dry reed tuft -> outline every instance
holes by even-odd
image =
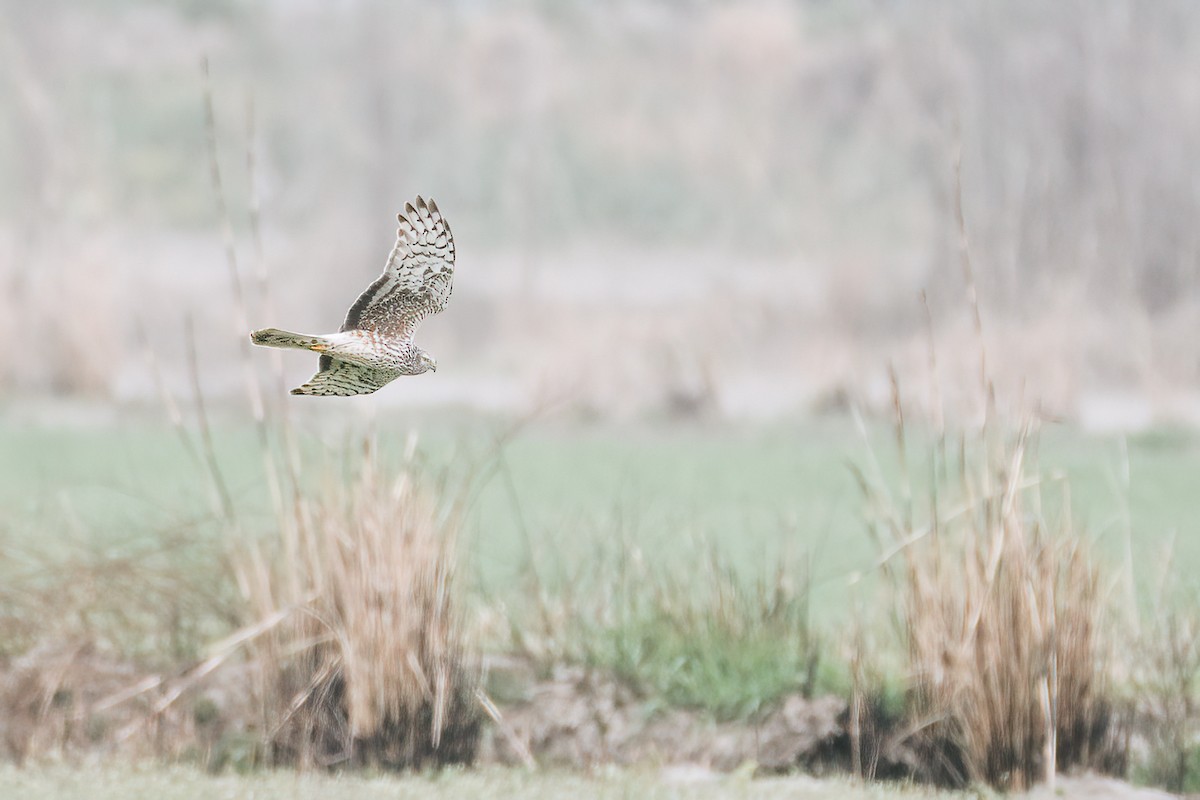
[[[911,488],[900,501],[866,479],[861,482],[877,515],[873,528],[885,550],[882,562],[906,638],[914,744],[922,751],[930,779],[949,784],[986,783],[1003,790],[1021,790],[1040,780],[1053,781],[1057,770],[1077,767],[1123,771],[1126,749],[1120,740],[1121,716],[1108,680],[1114,639],[1101,567],[1069,515],[1069,497],[1052,522],[1042,514],[1042,481],[1026,464],[1033,445],[1031,423],[1014,436],[998,442],[986,428],[976,440],[963,439],[950,457],[944,444],[932,448],[928,520],[915,523]],[[903,453],[906,435],[900,422],[897,439]]]
[[[479,734],[475,658],[460,621],[455,579],[457,514],[445,512],[411,467],[394,477],[384,474],[370,457],[352,482],[327,481],[317,499],[298,499],[293,518],[280,517],[280,537],[269,552],[255,546],[237,570],[239,583],[256,618],[264,620],[288,611],[285,619],[251,644],[258,671],[268,760],[305,766],[328,766],[345,763],[386,768],[402,768],[471,762]]]

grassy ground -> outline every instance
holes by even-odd
[[[377,798],[434,800],[463,798],[529,800],[750,800],[917,800],[921,798],[977,798],[995,796],[983,789],[960,792],[941,792],[917,786],[876,784],[861,786],[842,779],[820,780],[804,776],[748,780],[742,775],[717,776],[701,771],[663,772],[610,770],[591,775],[572,773],[532,773],[509,769],[489,769],[405,777],[385,776],[336,776],[317,773],[265,772],[248,775],[212,775],[186,768],[73,769],[64,767],[22,769],[0,765],[0,791],[6,800],[127,800],[131,798],[154,798],[158,800],[309,800],[373,800]],[[1169,795],[1099,778],[1060,779],[1054,791],[1043,785],[1024,797],[1040,800],[1161,800]]]
[[[521,638],[577,637],[546,652],[555,660],[581,657],[641,686],[652,701],[706,709],[719,718],[744,719],[799,685],[811,652],[821,655],[817,689],[847,696],[846,610],[873,597],[847,579],[870,564],[875,552],[863,519],[864,505],[849,465],[883,475],[880,484],[902,493],[901,471],[887,427],[879,424],[863,438],[849,421],[835,418],[761,427],[646,423],[621,427],[557,423],[530,425],[498,447],[507,426],[494,418],[439,416],[403,420],[335,417],[307,427],[301,446],[313,491],[354,473],[365,437],[374,441],[383,462],[401,460],[412,430],[420,430],[422,474],[473,487],[465,529],[465,578],[472,595],[491,611],[505,608],[485,645],[524,648]],[[238,519],[234,526],[215,521],[206,470],[169,427],[147,416],[72,427],[0,423],[0,605],[10,609],[0,656],[17,654],[59,626],[111,644],[149,669],[176,669],[243,621],[227,558],[244,538],[269,532],[277,522],[270,508],[255,431],[245,425],[215,425],[215,452]],[[1200,438],[1167,430],[1125,438],[1094,436],[1056,427],[1043,432],[1035,473],[1051,484],[1070,478],[1069,508],[1123,575],[1126,561],[1144,600],[1154,596],[1166,543],[1174,541],[1176,574],[1200,561],[1200,542],[1188,535],[1200,503],[1187,481],[1200,465]],[[628,788],[647,776],[534,778],[498,772],[488,779],[516,794],[606,796],[721,797],[734,783],[724,781],[689,787],[651,782],[660,796]],[[728,575],[765,575],[801,554],[811,557],[811,614],[805,596],[739,594]],[[215,787],[198,774],[153,772],[111,774],[120,795],[154,793],[155,780]],[[50,771],[7,775],[31,792],[88,778]],[[547,609],[528,616],[531,596],[560,601],[557,630],[538,630]],[[437,791],[442,781],[363,784],[352,791]],[[909,475],[929,475],[920,434],[910,428]],[[295,777],[264,775],[249,779],[254,796],[266,796]],[[884,647],[875,656],[885,684],[903,672]],[[865,618],[880,632],[893,610],[884,602]],[[792,781],[778,789],[814,797],[826,789]],[[1106,582],[1104,591],[1124,603],[1125,582]],[[704,552],[721,552],[721,563],[707,569]],[[352,782],[321,778],[331,793]],[[605,596],[599,614],[587,592]],[[227,795],[237,797],[247,784],[233,782]],[[1052,486],[1042,493],[1052,505],[1059,494]],[[149,781],[144,791],[121,781]]]
[[[750,781],[737,775],[696,781],[666,779],[656,774],[613,771],[596,777],[576,774],[531,774],[514,770],[487,770],[404,778],[331,776],[288,772],[214,776],[188,769],[106,770],[61,768],[25,770],[0,766],[0,789],[7,800],[55,800],[88,796],[90,800],[125,800],[129,798],[157,798],[161,800],[196,800],[250,798],[257,800],[316,800],[370,800],[377,798],[434,800],[468,798],[538,798],[542,800],[615,800],[634,797],[640,800],[723,800],[727,798],[771,798],[803,800],[866,800],[873,798],[967,797],[976,795],[939,794],[914,788],[874,786],[859,788],[842,781],[817,781],[806,777]]]

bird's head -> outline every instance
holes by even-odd
[[[427,352],[422,349],[419,353],[419,361],[420,369],[418,373],[419,374],[430,371],[435,372],[437,371],[437,362],[435,358]]]

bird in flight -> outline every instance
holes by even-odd
[[[306,349],[320,353],[319,370],[308,382],[290,391],[292,395],[349,396],[372,393],[401,375],[418,375],[437,368],[436,360],[412,341],[420,321],[443,310],[451,296],[455,251],[452,233],[435,202],[418,197],[398,216],[399,226],[397,239],[383,272],[352,305],[338,333],[318,335],[300,334],[269,327],[249,334],[253,344],[270,347]]]

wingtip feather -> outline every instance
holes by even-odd
[[[423,224],[426,217],[434,222],[445,221],[436,202],[432,199],[427,200],[418,194],[413,202],[406,203],[403,211],[396,213],[397,221],[403,225],[407,224],[419,231],[429,227]]]

